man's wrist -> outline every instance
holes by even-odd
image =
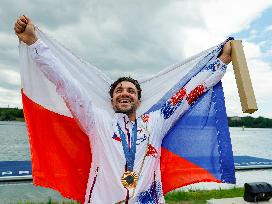
[[[35,42],[39,39],[35,36],[31,38],[27,41],[26,42],[27,45],[29,46],[35,43]]]
[[[222,54],[219,58],[223,63],[228,64],[231,62],[231,56],[227,54]]]

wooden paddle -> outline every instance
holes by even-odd
[[[232,52],[231,54],[233,67],[237,86],[239,94],[242,110],[245,113],[253,113],[258,110],[254,92],[251,81],[247,64],[243,48],[242,41],[240,40],[232,40],[231,42]]]

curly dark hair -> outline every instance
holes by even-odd
[[[137,90],[138,94],[138,98],[140,101],[141,97],[141,92],[142,90],[138,81],[134,79],[129,76],[130,77],[121,77],[119,78],[110,85],[110,88],[109,93],[112,99],[113,95],[113,93],[116,87],[119,83],[123,81],[127,81],[133,83],[135,86]]]

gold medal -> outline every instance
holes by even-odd
[[[126,188],[136,188],[137,184],[137,183],[139,179],[138,175],[134,172],[132,171],[126,171],[123,175],[121,179],[121,181],[122,185]]]

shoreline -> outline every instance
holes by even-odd
[[[229,124],[229,128],[241,128],[242,130],[251,129],[272,129],[272,127],[257,127],[241,126],[230,126]],[[24,123],[26,122],[24,118],[16,118],[16,120],[0,120],[0,124],[2,122],[20,122]]]

